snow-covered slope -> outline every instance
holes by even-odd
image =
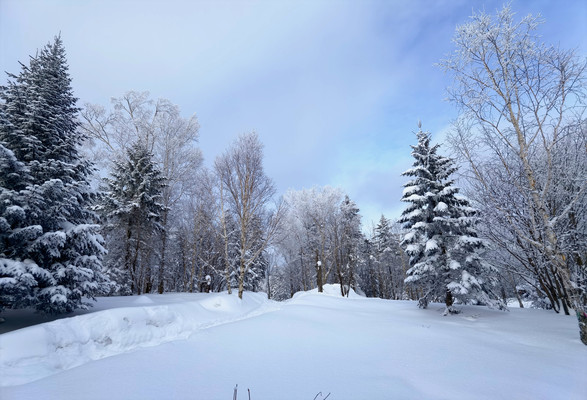
[[[226,294],[194,295],[193,301],[157,303],[158,295],[141,298],[145,304],[103,311],[28,328],[1,335],[0,361],[2,365],[0,395],[1,399],[224,399],[231,398],[235,384],[239,383],[239,399],[247,399],[246,389],[251,388],[251,399],[312,399],[321,391],[320,400],[330,393],[329,400],[352,399],[586,399],[587,350],[579,341],[575,319],[540,310],[520,309],[504,312],[478,307],[464,307],[462,314],[442,317],[443,305],[433,305],[427,310],[419,310],[413,302],[366,299],[353,293],[347,298],[341,298],[339,287],[326,286],[325,293],[301,292],[285,303],[268,302],[262,294],[247,293],[243,301]]]

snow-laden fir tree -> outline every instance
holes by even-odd
[[[342,296],[348,296],[350,288],[357,289],[357,268],[360,256],[360,246],[363,240],[363,236],[361,230],[361,217],[359,213],[359,209],[354,201],[351,200],[347,194],[340,205],[340,242],[338,248],[337,257],[340,258],[336,261],[337,267],[337,273],[340,283]]]
[[[424,308],[432,301],[444,300],[447,312],[457,312],[453,307],[453,302],[494,304],[487,293],[493,283],[493,269],[480,258],[485,246],[483,240],[477,237],[475,226],[478,220],[477,212],[464,197],[458,195],[459,190],[449,176],[456,171],[453,160],[438,154],[439,145],[430,145],[430,134],[421,130],[417,133],[418,144],[412,147],[412,154],[415,160],[412,168],[402,174],[413,178],[405,184],[402,201],[409,203],[399,220],[407,231],[402,242],[409,257],[410,268],[407,272],[406,284],[416,286],[422,293],[418,304]]]
[[[107,259],[108,273],[118,283],[117,292],[122,294],[150,292],[153,286],[154,271],[150,269],[152,265],[156,265],[157,256],[153,249],[154,238],[163,228],[160,223],[165,207],[162,203],[162,195],[166,180],[154,163],[153,156],[142,142],[136,142],[127,152],[126,159],[114,163],[111,177],[105,179],[103,189],[104,193],[103,200],[97,208],[105,220],[105,229],[110,251]]]
[[[379,297],[379,276],[375,261],[372,239],[365,237],[359,247],[360,256],[358,262],[357,277],[360,284],[360,291],[367,297]]]
[[[4,308],[16,308],[27,307],[36,302],[34,288],[41,284],[45,285],[53,281],[50,273],[36,264],[31,260],[22,260],[20,256],[26,252],[26,248],[29,243],[28,237],[35,238],[40,227],[29,224],[26,211],[28,194],[25,187],[31,179],[27,169],[23,163],[17,160],[13,152],[0,144],[0,284],[0,311]]]
[[[382,215],[378,224],[376,225],[372,239],[373,247],[372,251],[374,268],[376,272],[377,279],[378,297],[387,299],[392,298],[398,298],[394,291],[394,274],[395,248],[391,231],[391,225],[389,220]],[[403,275],[401,278],[403,282]]]
[[[262,222],[259,218],[254,218],[248,229],[250,240],[250,249],[245,252],[245,258],[258,251],[261,250],[258,256],[253,260],[243,276],[243,288],[247,291],[258,292],[263,283],[268,264],[265,249],[259,249],[263,245]],[[240,261],[243,257],[240,256],[242,247],[238,224],[233,214],[229,212],[226,218],[227,238],[227,252],[223,253],[223,258],[228,257],[228,263],[223,259],[224,267],[228,266],[230,279],[229,283],[231,288],[239,287],[240,276],[239,271]]]
[[[259,255],[251,264],[244,277],[244,290],[256,292],[260,290],[265,280],[265,277],[268,266],[268,258],[266,249],[262,249]],[[249,235],[252,239],[253,243],[249,252],[251,253],[259,251],[263,245],[263,221],[259,218],[254,218],[254,221],[250,228],[253,232]],[[240,252],[241,245],[236,248]],[[238,281],[237,283],[236,288],[238,285]]]
[[[92,298],[108,289],[109,282],[102,270],[102,259],[105,252],[94,213],[88,210],[94,197],[87,179],[92,170],[91,164],[79,156],[78,147],[85,137],[78,132],[76,99],[73,94],[62,40],[58,37],[43,48],[17,76],[9,74],[10,82],[0,89],[0,142],[3,147],[2,178],[0,216],[0,262],[1,308],[33,307],[40,311],[51,313],[63,313],[90,306],[83,298]]]

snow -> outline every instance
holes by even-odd
[[[247,301],[241,301],[235,296],[218,295],[208,296],[197,302],[183,302],[170,305],[158,305],[129,308],[123,307],[54,321],[3,334],[0,338],[0,369],[1,373],[0,386],[14,385],[30,382],[83,364],[91,361],[127,352],[139,347],[154,346],[171,341],[186,338],[203,327],[209,327],[241,318],[262,305],[269,310],[272,304],[264,302],[265,294],[247,294]],[[133,298],[133,305],[143,305],[153,303],[153,299],[147,295]]]
[[[445,212],[448,208],[447,204],[443,202],[439,202],[434,209],[434,211],[441,212]]]
[[[430,239],[426,242],[425,249],[428,252],[435,250],[439,248],[437,241],[433,239]]]
[[[477,244],[485,242],[482,239],[470,236],[463,235],[459,237],[459,242],[463,244],[477,245]]]
[[[422,214],[422,210],[418,208],[402,217],[404,218],[402,219],[408,220],[418,217]]]
[[[418,185],[414,185],[412,186],[406,186],[403,190],[403,196],[406,196],[411,194],[419,189],[419,187]]]
[[[416,234],[416,232],[415,231],[409,231],[404,235],[403,240],[406,242],[412,241]]]
[[[416,243],[417,244],[410,244],[407,246],[406,247],[406,253],[410,254],[418,252],[420,248],[420,245]]]
[[[584,399],[587,395],[583,377],[587,376],[586,349],[579,340],[576,319],[544,310],[518,309],[504,312],[466,305],[461,314],[443,317],[444,305],[432,304],[427,310],[418,309],[415,302],[368,299],[351,292],[348,298],[342,298],[339,285],[325,285],[323,294],[315,290],[296,294],[293,299],[280,303],[267,300],[263,293],[245,293],[243,300],[225,293],[148,295],[131,297],[100,298],[95,312],[32,326],[0,335],[0,396],[3,400],[22,399],[218,399],[231,398],[234,385],[239,384],[239,399],[247,398],[246,390],[251,390],[251,399],[312,399],[320,392],[331,399],[473,399],[523,398],[542,399]]]
[[[402,198],[403,201],[408,202],[415,202],[420,201],[426,197],[416,194],[412,194],[410,195]]]

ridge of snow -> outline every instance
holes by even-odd
[[[200,300],[164,305],[148,305],[154,303],[149,296],[137,296],[132,303],[140,306],[116,308],[53,321],[17,330],[0,335],[0,387],[27,383],[100,359],[132,351],[138,348],[156,346],[167,342],[186,339],[195,333],[204,329],[248,318],[279,309],[280,304],[267,300],[265,293],[245,293],[242,301],[235,294],[211,294]]]

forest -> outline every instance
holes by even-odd
[[[173,292],[238,292],[265,292],[270,299],[287,300],[297,293],[338,283],[343,297],[352,292],[383,299],[414,300],[424,309],[432,302],[445,303],[445,315],[459,313],[459,305],[476,304],[505,310],[508,301],[577,317],[581,341],[587,346],[587,121],[585,117],[586,61],[577,52],[542,43],[536,35],[539,20],[530,16],[519,20],[508,6],[494,14],[478,13],[454,31],[454,51],[437,65],[454,79],[447,98],[460,111],[445,142],[436,144],[420,122],[411,147],[413,166],[404,172],[403,213],[397,220],[382,215],[375,227],[362,223],[359,205],[339,187],[318,186],[279,193],[263,163],[263,143],[255,132],[242,133],[208,168],[198,144],[200,126],[196,117],[186,117],[172,100],[152,98],[148,92],[129,91],[105,104],[81,104],[75,96],[62,38],[58,35],[0,86],[0,310],[30,308],[47,314],[62,314],[90,307],[94,297]]]

